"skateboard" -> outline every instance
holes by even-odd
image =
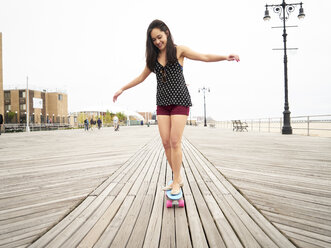
[[[170,208],[174,206],[181,207],[179,208],[184,207],[185,203],[184,205],[183,193],[181,189],[180,192],[178,195],[173,195],[171,194],[171,190],[167,190],[165,193],[167,198],[166,203],[167,208]],[[169,186],[172,182],[172,180],[168,182],[168,184]]]

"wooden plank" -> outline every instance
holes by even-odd
[[[132,156],[112,175],[106,180],[97,188],[90,194],[93,195],[99,195],[110,183],[119,182],[120,182],[123,177],[128,174],[128,170],[129,172],[135,164],[144,153],[142,153],[142,152],[146,145],[141,149],[139,150]]]
[[[161,168],[159,177],[157,183],[156,192],[154,200],[154,203],[147,229],[144,241],[143,247],[148,248],[159,247],[159,242],[161,234],[161,230],[163,215],[164,196],[164,192],[160,189],[166,184],[166,168],[167,164],[164,152],[162,155],[160,158]],[[149,191],[147,196],[154,197],[153,192]]]
[[[280,193],[278,197],[267,194],[261,194],[265,187],[272,188],[275,192],[279,186],[282,189],[309,195],[316,195],[330,198],[330,192],[327,192],[330,187],[331,175],[331,171],[329,166],[331,143],[326,139],[298,136],[294,135],[286,136],[263,133],[249,133],[234,135],[230,132],[219,129],[215,130],[186,128],[185,134],[204,155],[225,175],[227,179],[237,187],[252,204],[260,210],[265,210],[283,216],[289,215],[296,218],[310,221],[316,223],[316,228],[319,224],[330,225],[330,211],[326,210],[325,206],[305,201],[287,198],[285,199]],[[243,189],[237,185],[237,181],[248,181],[252,183],[251,190]],[[262,190],[256,193],[255,189]],[[292,226],[296,224],[293,219]],[[323,230],[317,232],[322,234]]]
[[[268,217],[269,220],[274,223],[278,223],[283,224],[288,226],[292,226],[299,229],[312,232],[321,234],[326,236],[331,237],[331,226],[314,222],[314,221],[297,218],[294,218],[290,216],[286,216],[279,214],[272,213],[267,211],[262,211],[263,214]]]
[[[186,206],[183,208],[175,208],[175,217],[176,243],[176,247],[185,247],[189,248],[192,247],[190,235],[189,230],[189,224],[187,218]],[[185,201],[185,196],[184,199],[184,204],[186,204]],[[182,172],[181,175],[185,175]],[[182,170],[180,171],[183,171],[183,167]]]
[[[140,209],[139,215],[136,222],[134,226],[130,237],[127,244],[127,247],[142,247],[144,243],[144,237],[145,237],[152,212],[153,204],[156,204],[156,199],[154,202],[154,196],[158,193],[155,191],[160,191],[160,188],[157,187],[157,184],[160,173],[163,156],[163,150],[160,145],[158,148],[159,151],[155,157],[151,164],[156,166],[152,176],[148,181],[148,177],[144,178],[144,183],[149,183],[146,195],[144,197],[141,210]],[[155,233],[152,235],[156,235]]]
[[[295,233],[301,235],[306,238],[302,239],[303,240],[310,240],[308,239],[314,240],[314,243],[319,245],[323,247],[330,247],[331,245],[331,237],[329,236],[323,235],[309,231],[307,231],[297,228],[281,224],[277,223],[275,223],[275,227],[276,226],[287,232]]]
[[[92,247],[98,248],[109,247],[114,238],[123,222],[133,202],[135,197],[131,195],[132,196],[128,195],[124,200],[123,203],[116,214],[113,218],[111,222],[107,227],[104,232],[100,237],[95,238],[90,235],[79,244],[79,247],[89,247],[94,246]]]
[[[84,201],[60,222],[59,223],[31,245],[30,247],[32,248],[36,247],[46,247],[47,244],[52,240],[76,218],[87,208],[96,197],[87,197]]]
[[[191,145],[187,142],[188,150],[195,153],[195,158],[199,161],[200,169],[202,172],[202,169],[210,176],[213,183],[209,183],[211,192],[217,195],[217,189],[221,190],[220,191],[219,197],[222,197],[218,201],[224,212],[235,229],[235,231],[239,236],[241,241],[244,245],[249,247],[254,246],[259,247],[259,245],[256,241],[260,243],[262,247],[277,247],[264,232],[250,217],[241,207],[236,201],[230,193],[225,189],[223,184],[219,181],[215,174],[208,167],[207,162],[200,153],[197,153]],[[227,230],[228,228],[223,227],[222,230]],[[223,234],[223,237],[227,237],[227,234]],[[239,217],[232,218],[237,215]],[[230,213],[227,215],[228,211]]]
[[[330,207],[326,206],[302,201],[294,199],[285,198],[279,199],[281,197],[267,194],[263,192],[253,192],[246,190],[242,192],[256,205],[261,207],[265,205],[268,206],[266,209],[272,212],[272,207],[277,208],[277,211],[282,210],[282,212],[292,214],[300,213],[305,219],[311,219],[317,222],[328,224],[331,223],[331,219],[330,212],[331,212]],[[298,208],[299,204],[301,206],[299,210]]]
[[[98,208],[107,197],[109,193],[112,189],[112,187],[108,187],[97,197],[91,196],[89,196],[93,198],[93,200],[90,205],[89,204],[85,210],[84,208],[84,211],[80,213],[80,215],[76,218],[60,232],[58,236],[57,236],[48,243],[49,248],[50,247],[61,247],[75,232],[86,220],[90,216],[92,215],[94,211]]]
[[[93,212],[90,216],[86,217],[85,221],[81,224],[69,238],[60,246],[65,247],[77,247],[78,245],[84,237],[90,230],[94,225],[96,222],[103,214],[111,203],[113,202],[115,197],[113,196],[107,196],[104,200]],[[82,219],[82,216],[77,217]]]
[[[117,213],[119,208],[120,208],[131,188],[138,181],[136,181],[139,176],[144,175],[144,169],[148,168],[145,163],[151,155],[153,151],[145,150],[147,153],[142,161],[137,160],[137,166],[135,171],[131,171],[131,174],[126,174],[123,180],[127,183],[116,184],[119,185],[124,186],[116,197],[114,201],[108,207],[103,214],[97,221],[91,230],[83,236],[81,241],[79,242],[79,246],[84,247],[90,247],[94,245],[101,236],[103,232],[104,232],[108,225]]]
[[[156,127],[148,130],[140,129],[139,137],[132,139],[133,129],[121,130],[121,137],[116,134],[116,138],[108,138],[114,136],[114,132],[109,132],[105,129],[93,134],[81,133],[75,131],[61,132],[30,133],[27,137],[23,134],[3,137],[2,144],[7,144],[0,152],[7,155],[0,158],[0,175],[1,179],[0,196],[0,219],[6,221],[9,226],[12,222],[11,229],[20,227],[14,222],[21,216],[25,218],[26,231],[32,229],[40,225],[40,234],[34,236],[34,239],[43,234],[42,227],[43,223],[32,220],[55,208],[64,203],[68,212],[58,211],[59,216],[49,223],[48,229],[57,224],[58,220],[62,218],[93,190],[112,173],[144,143],[152,138],[153,134],[157,132]],[[50,139],[60,139],[60,142],[51,147],[47,145]],[[99,140],[98,144],[89,142]],[[46,210],[38,213],[41,208]],[[26,238],[27,243],[32,241]],[[29,147],[25,143],[29,141]]]
[[[1,227],[10,223],[15,223],[26,220],[28,215],[30,219],[31,218],[37,217],[41,215],[45,215],[50,212],[55,212],[63,210],[61,209],[65,209],[69,212],[71,212],[74,208],[74,206],[71,210],[67,205],[73,201],[69,200],[70,201],[60,202],[56,204],[48,205],[44,205],[38,208],[37,211],[34,209],[27,209],[20,211],[15,212],[11,212],[10,214],[0,216],[0,227]],[[76,201],[76,205],[77,205],[82,201]]]
[[[221,209],[218,204],[217,195],[208,188],[206,184],[210,184],[211,180],[207,175],[201,176],[200,174],[205,172],[201,170],[202,169],[198,170],[199,162],[195,156],[189,148],[188,144],[185,142],[185,156],[187,159],[189,168],[191,169],[195,178],[198,183],[200,189],[203,194],[204,199],[207,204],[219,231],[222,236],[222,238],[227,247],[243,247],[240,240],[238,238],[236,232],[232,227],[223,213],[225,209]],[[257,242],[251,236],[247,236],[252,238],[249,243],[250,247],[260,247]],[[246,234],[250,234],[248,231]]]
[[[184,167],[190,187],[191,188],[193,197],[198,211],[208,243],[209,247],[226,247],[224,242],[216,226],[207,204],[204,199],[200,190],[197,184],[196,178],[194,178],[193,174],[188,164],[189,164],[184,152],[184,155],[186,163],[183,163]],[[195,235],[192,232],[192,236]],[[200,182],[202,184],[201,179]],[[206,196],[207,192],[205,192]]]
[[[208,187],[208,188],[220,207],[225,216],[221,216],[221,222],[218,226],[224,240],[228,247],[240,247],[241,243],[239,243],[238,236],[240,240],[245,247],[260,247],[254,238],[251,233],[244,224],[240,218],[237,214],[238,214],[226,200],[226,199],[223,195],[229,196],[229,193],[224,187],[217,179],[213,173],[205,166],[203,161],[199,157],[194,155],[191,150],[189,144],[185,142],[186,146],[186,150],[195,160],[192,161],[192,164],[194,164]],[[226,217],[226,221],[222,221],[222,220],[222,219]],[[210,202],[207,199],[206,202]],[[227,220],[230,222],[227,224]],[[232,225],[230,227],[229,223]]]
[[[308,177],[303,178],[298,176],[290,175],[285,175],[273,172],[274,173],[268,172],[252,171],[247,169],[223,168],[222,167],[222,171],[226,173],[228,178],[235,179],[239,179],[247,181],[256,181],[260,184],[272,185],[270,186],[275,188],[275,186],[288,189],[288,190],[297,191],[303,193],[307,192],[311,192],[312,194],[317,193],[318,195],[322,194],[325,196],[330,196],[331,194],[329,190],[330,184],[329,180],[318,180],[311,178],[306,178]]]
[[[15,236],[18,234],[16,233],[21,233],[25,230],[34,229],[39,227],[37,226],[44,226],[45,223],[49,224],[50,221],[59,221],[61,218],[58,213],[65,214],[67,213],[67,209],[62,209],[55,212],[51,212],[41,216],[37,216],[34,218],[29,219],[20,221],[18,222],[13,222],[5,225],[1,225],[0,227],[0,231],[1,235],[0,234],[1,239],[0,240],[5,239],[9,236]]]
[[[287,190],[285,190],[278,188],[277,189],[273,188],[265,187],[257,188],[255,184],[251,182],[245,182],[237,180],[235,184],[243,190],[247,189],[253,191],[259,192],[263,192],[269,195],[273,195],[286,198],[289,199],[295,199],[311,203],[319,204],[330,207],[331,209],[331,198],[309,194],[304,193],[306,194],[296,192],[292,192]]]
[[[244,209],[254,221],[255,223],[259,225],[262,230],[272,239],[272,241],[280,247],[288,248],[289,247],[294,247],[292,243],[285,237],[263,216],[235,189],[232,184],[230,184],[218,170],[210,162],[205,159],[205,164],[214,174],[218,179],[226,188],[231,194],[231,197],[225,196],[229,200],[229,204],[232,205],[239,203],[242,209]],[[192,149],[196,151],[196,154],[203,158],[200,152],[196,150],[196,148],[192,145]],[[259,239],[259,242],[263,242],[263,239]],[[255,237],[258,238],[259,236]]]
[[[135,198],[129,211],[117,233],[110,247],[122,247],[126,245],[129,239],[140,212],[144,198],[148,190],[148,186],[156,166],[155,160],[153,158],[157,159],[159,152],[160,145],[153,148],[153,153],[149,160],[144,164],[145,169],[141,176],[136,180],[134,185],[128,194],[136,197]],[[146,218],[150,218],[147,215]]]
[[[293,243],[298,247],[307,248],[305,247],[310,248],[322,248],[321,246],[313,244],[314,243],[310,243],[297,239],[296,239],[292,237],[293,238],[290,238]]]
[[[192,191],[190,185],[191,175],[189,180],[188,173],[190,174],[191,172],[186,170],[184,165],[188,163],[185,156],[183,156],[183,167],[182,174],[183,178],[184,186],[182,187],[185,201],[185,205],[186,209],[190,232],[193,247],[199,247],[203,248],[205,247],[209,247],[208,244],[201,221],[199,214]]]
[[[161,231],[160,244],[159,242],[160,247],[168,248],[169,247],[176,247],[175,230],[175,222],[174,209],[172,208],[167,208],[165,203],[163,203],[163,212],[162,227]],[[171,179],[172,181],[172,171],[167,161],[166,166],[166,185]],[[165,161],[166,160],[166,156],[164,156]],[[163,194],[165,194],[164,191]]]

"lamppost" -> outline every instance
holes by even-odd
[[[290,115],[288,99],[288,80],[287,59],[287,55],[286,36],[287,38],[286,27],[285,22],[288,20],[290,13],[294,11],[295,10],[295,6],[300,5],[299,13],[298,18],[301,19],[305,17],[304,11],[302,7],[302,2],[300,3],[294,3],[288,4],[283,0],[284,1],[280,4],[274,5],[266,5],[265,15],[263,19],[265,21],[267,21],[271,19],[269,12],[268,7],[272,7],[274,12],[278,14],[279,14],[279,18],[283,21],[283,32],[284,54],[284,73],[285,95],[285,99],[283,117],[283,121],[282,134],[292,134],[292,128],[290,122]]]
[[[26,107],[27,111],[26,116],[26,132],[30,132],[29,121],[29,114],[30,116],[29,109],[29,93],[28,80],[28,76],[26,79],[27,88],[26,92],[27,90],[26,103]]]
[[[206,108],[205,93],[206,91],[210,92],[210,89],[205,87],[205,85],[203,88],[199,88],[198,91],[200,94],[200,91],[203,91],[204,101],[204,126],[207,127],[206,112]]]

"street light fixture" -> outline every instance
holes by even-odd
[[[205,85],[203,88],[199,88],[198,91],[199,94],[201,90],[202,92],[203,90],[204,100],[204,126],[207,127],[206,112],[206,106],[205,93],[206,91],[210,92],[210,89],[205,87]]]
[[[304,11],[302,7],[302,3],[300,3],[299,15],[298,16],[299,19],[303,19],[305,16]]]
[[[287,55],[286,36],[287,38],[286,27],[285,22],[288,20],[290,13],[294,11],[295,10],[295,6],[300,5],[299,13],[298,18],[301,19],[305,17],[304,11],[302,7],[302,2],[300,3],[296,3],[288,4],[283,0],[282,4],[274,5],[266,5],[265,15],[264,16],[263,20],[267,21],[271,19],[269,12],[268,7],[272,7],[274,12],[278,14],[279,14],[279,18],[283,21],[283,32],[284,54],[284,71],[285,99],[283,117],[283,121],[282,134],[292,134],[292,128],[290,122],[290,114],[288,100],[288,80],[287,59]]]
[[[265,15],[263,19],[265,21],[269,21],[271,18],[269,14],[269,11],[266,5]]]

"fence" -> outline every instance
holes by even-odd
[[[296,134],[312,136],[331,137],[331,115],[313,115],[311,116],[299,116],[291,117],[291,126],[294,134]],[[258,119],[252,119],[240,120],[245,121],[248,125],[248,131],[269,132],[281,132],[283,124],[283,118],[262,118]],[[219,121],[215,123],[217,127],[233,129],[232,121]]]
[[[30,131],[38,131],[53,130],[57,130],[70,129],[71,128],[69,124],[60,124],[54,123],[56,124],[31,124],[29,125]],[[4,124],[4,132],[8,133],[9,132],[22,132],[26,131],[26,124]]]

